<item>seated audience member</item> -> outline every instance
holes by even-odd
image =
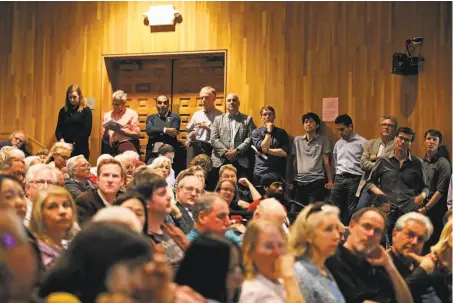
[[[5,146],[9,146],[14,147],[22,151],[26,157],[30,156],[29,148],[28,144],[28,140],[27,136],[24,131],[18,130],[19,131],[14,131],[10,136],[8,141],[0,142],[0,148],[2,148]]]
[[[146,208],[148,220],[148,228],[146,232],[154,247],[158,246],[163,249],[169,263],[173,268],[174,270],[178,268],[180,262],[189,243],[183,231],[177,227],[171,224],[165,223],[165,219],[171,212],[171,198],[166,190],[167,186],[165,179],[160,176],[155,176],[150,182],[140,182],[141,184],[136,186],[134,189],[144,197],[146,201]],[[141,175],[140,177],[147,179],[151,179],[149,177]]]
[[[244,210],[243,208],[239,207],[238,202],[239,197],[237,185],[231,180],[225,180],[219,181],[215,189],[215,192],[219,193],[220,196],[227,202],[230,209],[232,210],[239,211]]]
[[[451,220],[452,218],[452,209],[449,209],[445,214],[443,217],[443,225],[445,226],[447,222]]]
[[[94,185],[89,181],[91,175],[90,170],[91,166],[82,154],[69,159],[66,165],[68,176],[69,174],[69,179],[65,179],[64,186],[70,193],[74,200],[80,195],[90,189],[95,189]]]
[[[29,227],[31,232],[34,234],[38,241],[39,248],[41,253],[42,261],[46,269],[49,269],[59,257],[64,250],[63,244],[63,240],[70,241],[74,236],[76,232],[76,208],[71,196],[65,189],[57,186],[52,186],[45,190],[40,191],[33,201],[33,209]]]
[[[306,302],[299,288],[295,270],[294,257],[285,254],[287,243],[286,234],[280,224],[274,222],[260,219],[250,221],[247,227],[243,242],[243,253],[245,272],[245,280],[242,286],[239,303],[271,302],[276,303],[301,303]]]
[[[361,303],[367,300],[377,302],[388,302],[409,303],[413,302],[410,291],[404,280],[398,272],[388,253],[379,244],[387,226],[386,219],[384,215],[378,210],[374,208],[363,208],[353,214],[349,227],[350,234],[343,245],[339,245],[335,254],[326,261],[327,268],[333,276],[347,303]]]
[[[14,157],[15,158],[22,159],[20,160],[25,160],[25,156],[26,157],[23,151],[14,147],[12,147],[6,152],[6,156],[5,159]]]
[[[108,207],[112,205],[116,198],[124,181],[124,172],[120,163],[114,159],[105,159],[100,162],[97,171],[98,175],[97,179],[98,183],[98,189],[91,189],[77,197],[75,201],[77,205],[78,217],[80,224],[82,224],[89,220],[99,210],[105,207]]]
[[[67,172],[66,165],[67,160],[70,158],[73,150],[73,145],[66,143],[61,142],[57,142],[52,146],[48,159],[44,162],[50,165],[52,167],[54,167],[59,170],[64,174],[64,179],[68,178]]]
[[[175,155],[175,151],[174,147],[169,144],[163,144],[158,150],[158,156],[162,156],[167,157],[170,161],[172,166],[173,164]],[[174,169],[172,167],[169,174],[169,175],[166,179],[168,185],[172,188],[174,188],[175,184],[175,178],[176,178]]]
[[[28,169],[25,179],[25,190],[27,198],[27,212],[24,221],[25,226],[29,227],[29,224],[32,212],[33,201],[39,192],[41,190],[46,189],[50,185],[57,185],[58,179],[57,173],[57,169],[53,168],[46,164],[36,164]]]
[[[207,176],[207,174],[213,169],[211,157],[205,154],[201,154],[196,156],[189,162],[188,167],[197,166],[195,165],[201,166],[205,171]]]
[[[98,157],[96,167],[91,167],[90,171],[91,175],[90,180],[93,184],[97,184],[97,168],[102,160],[107,159],[113,159],[114,157],[109,154],[103,154]]]
[[[187,169],[190,173],[199,178],[203,185],[203,188],[205,188],[206,184],[206,180],[207,174],[204,169],[200,166],[192,166]]]
[[[118,206],[112,206],[110,207],[101,209],[93,216],[92,221],[95,222],[114,222],[123,224],[127,226],[132,230],[140,234],[142,231],[143,227],[141,223],[137,217],[132,211],[127,208]]]
[[[138,153],[134,151],[130,150],[129,150],[119,155],[115,156],[115,159],[121,163],[125,172],[126,176],[125,183],[125,187],[131,180],[134,172],[137,165],[140,160],[140,157]]]
[[[400,217],[397,221],[393,230],[392,245],[389,254],[399,272],[405,280],[411,292],[414,302],[440,302],[440,300],[431,284],[432,282],[429,276],[434,270],[434,263],[431,256],[422,257],[421,255],[423,246],[433,232],[433,226],[429,219],[425,216],[415,212],[410,212]]]
[[[195,223],[192,230],[187,235],[187,239],[192,243],[202,232],[212,232],[216,234],[224,236],[232,241],[237,245],[241,245],[241,239],[233,231],[228,229],[231,223],[229,216],[229,210],[227,202],[217,193],[206,193],[196,200],[192,208]]]
[[[137,142],[140,136],[140,130],[138,118],[138,114],[133,110],[126,107],[127,94],[121,90],[116,90],[112,96],[112,104],[113,110],[106,113],[104,116],[102,131],[103,153],[108,153],[114,156],[124,153],[126,151],[131,150],[137,152]]]
[[[279,174],[275,173],[269,173],[262,176],[261,181],[261,186],[264,190],[264,194],[261,198],[256,200],[248,206],[247,211],[254,211],[263,199],[272,198],[277,199],[280,203],[285,204],[283,196],[283,184],[284,180]]]
[[[274,198],[269,198],[261,201],[261,202],[257,207],[253,215],[253,219],[261,219],[277,223],[283,227],[285,232],[288,233],[288,230],[286,225],[287,219],[287,214],[285,209],[279,201]]]
[[[152,248],[146,239],[122,224],[107,222],[97,222],[89,225],[76,236],[70,244],[67,250],[56,263],[44,278],[39,291],[39,295],[43,298],[52,293],[59,292],[67,292],[75,295],[84,303],[94,303],[96,299],[100,294],[108,291],[109,282],[107,279],[109,272],[115,264],[127,261],[132,266],[131,271],[139,268],[152,260]]]
[[[229,303],[238,301],[240,289],[243,279],[242,258],[240,248],[229,240],[214,233],[203,233],[189,246],[174,279],[175,283],[188,286],[212,302]]]
[[[55,170],[55,173],[57,177],[57,181],[56,185],[61,186],[59,187],[64,187],[64,183],[67,176],[68,179],[70,177],[66,174],[63,174],[63,172],[55,168],[51,168]]]
[[[148,219],[146,203],[145,199],[140,193],[135,190],[129,190],[123,194],[118,197],[114,203],[114,205],[124,207],[129,209],[136,215],[140,222],[142,227],[142,233],[146,234],[148,227]]]
[[[242,208],[246,209],[249,205],[249,202],[257,200],[261,198],[261,195],[247,178],[240,178],[238,181],[236,174],[236,169],[233,165],[229,164],[224,164],[226,165],[221,166],[219,172],[219,182],[226,179],[231,180],[238,185],[238,189],[239,197],[238,205]]]
[[[171,161],[169,158],[162,156],[158,156],[160,157],[155,158],[149,166],[151,169],[155,169],[159,171],[161,171],[161,175],[166,179],[168,178],[171,170]],[[173,188],[168,185],[167,186],[167,191],[170,196],[172,200],[172,204],[175,204],[175,196],[173,190]]]
[[[200,196],[203,190],[201,181],[197,177],[193,176],[186,176],[180,180],[177,184],[176,191],[176,205],[181,213],[181,217],[172,216],[175,222],[175,225],[181,229],[187,235],[192,229],[194,225],[194,221],[193,206],[195,202]]]
[[[339,231],[341,223],[339,219],[339,215],[340,211],[337,207],[320,202],[316,202],[307,206],[303,210],[297,217],[294,223],[290,228],[289,241],[289,249],[291,254],[296,257],[295,271],[299,282],[300,289],[306,301],[315,303],[346,302],[331,272],[325,265],[325,260],[334,254],[340,240],[340,235]]]
[[[48,157],[49,153],[49,150],[45,148],[43,148],[39,150],[38,151],[35,155],[35,156],[39,156],[41,160],[42,163],[44,163]]]
[[[442,302],[451,302],[452,296],[452,262],[453,258],[452,253],[452,220],[449,220],[444,227],[441,233],[439,241],[435,245],[431,247],[431,254],[434,260],[436,260],[435,264],[435,268],[432,274],[431,273],[432,284]]]
[[[15,148],[10,146],[9,146],[5,146],[0,149],[0,161],[2,161],[8,158],[9,151],[10,151]]]
[[[31,302],[32,291],[38,279],[39,267],[39,260],[36,255],[31,244],[28,239],[27,234],[20,218],[15,214],[13,210],[3,209],[0,208],[0,264],[1,268],[0,277],[0,302],[6,303],[25,302]]]
[[[26,172],[28,170],[30,166],[41,163],[43,163],[40,157],[38,156],[29,156],[24,160]]]
[[[7,159],[0,162],[0,174],[12,176],[19,180],[19,182],[23,183],[25,178],[25,173],[26,173],[24,160],[16,158],[12,157],[14,158],[7,158]]]

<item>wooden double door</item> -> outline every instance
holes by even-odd
[[[217,93],[215,107],[224,112],[225,110],[224,92],[225,80],[224,55],[208,55],[188,56],[184,55],[179,57],[144,59],[136,59],[132,61],[116,60],[114,67],[115,73],[113,84],[113,90],[121,89],[128,93],[127,106],[138,113],[141,133],[140,140],[141,155],[144,159],[148,137],[146,133],[146,120],[148,116],[157,112],[156,105],[157,96],[165,95],[169,98],[171,112],[181,115],[181,126],[178,138],[182,144],[185,144],[187,132],[186,128],[194,112],[203,108],[199,93],[201,88],[205,86],[211,86],[215,88]]]

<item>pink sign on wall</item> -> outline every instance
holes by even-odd
[[[331,97],[329,98],[323,98],[322,101],[323,101],[322,120],[326,122],[330,122],[335,121],[335,119],[338,115],[339,108],[338,101],[339,97]]]

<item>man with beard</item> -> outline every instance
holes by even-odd
[[[248,206],[247,211],[255,211],[258,206],[262,200],[270,198],[274,198],[284,205],[283,190],[283,184],[284,180],[279,174],[275,173],[268,173],[262,177],[261,182],[262,187],[265,191],[262,197],[256,200]]]
[[[365,142],[364,149],[360,162],[361,169],[365,172],[360,182],[356,195],[360,198],[357,206],[357,210],[371,205],[373,198],[373,194],[366,190],[362,191],[368,177],[372,170],[375,166],[377,157],[385,155],[392,151],[394,148],[394,143],[393,139],[397,128],[397,121],[395,117],[391,116],[384,116],[380,118],[380,137],[376,139],[372,139]]]
[[[27,136],[24,131],[18,130],[18,131],[14,131],[10,136],[9,140],[8,141],[0,142],[0,149],[5,146],[11,146],[16,148],[19,149],[25,153],[23,154],[27,157],[31,155],[28,151],[28,147]]]
[[[147,117],[146,122],[146,133],[148,134],[149,138],[146,151],[145,163],[150,164],[158,155],[159,147],[165,144],[171,145],[175,150],[178,150],[179,144],[177,137],[180,129],[181,120],[179,115],[172,113],[169,109],[169,100],[167,96],[163,95],[156,98],[156,107],[158,112]]]
[[[70,193],[74,200],[80,195],[90,189],[94,188],[93,184],[89,180],[91,176],[90,170],[91,166],[82,154],[69,159],[66,165],[68,174],[70,178],[65,180],[64,185],[65,189]]]
[[[391,200],[391,209],[387,217],[389,229],[388,234],[391,241],[392,231],[396,221],[401,215],[412,211],[416,211],[421,208],[424,200],[429,195],[429,189],[427,186],[426,175],[424,171],[422,161],[418,158],[412,155],[409,151],[412,144],[415,139],[415,134],[413,130],[407,127],[400,127],[394,140],[396,145],[393,152],[377,159],[375,168],[372,171],[367,181],[365,188],[377,195],[384,194]],[[379,181],[380,187],[376,187]]]

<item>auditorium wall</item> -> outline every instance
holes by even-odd
[[[339,112],[351,114],[360,135],[370,139],[378,136],[378,118],[386,113],[396,116],[400,124],[412,127],[418,135],[413,147],[415,154],[423,155],[423,132],[429,128],[436,128],[444,132],[445,142],[451,152],[452,134],[452,2],[166,2],[143,2],[0,2],[0,133],[8,133],[16,129],[24,129],[35,141],[49,147],[53,142],[58,111],[63,106],[66,88],[73,83],[79,83],[86,97],[94,97],[93,130],[90,141],[93,163],[99,154],[101,116],[110,109],[112,87],[106,69],[104,56],[142,54],[192,52],[226,50],[226,92],[236,92],[240,95],[242,112],[252,115],[256,123],[260,125],[259,110],[265,104],[273,105],[277,112],[276,124],[295,136],[302,133],[301,114],[311,111],[321,114],[323,97],[339,97]],[[391,75],[392,53],[404,51],[404,40],[417,36],[424,37],[422,53],[426,60],[418,76]],[[174,5],[183,19],[171,31],[155,31],[145,24],[143,14],[152,5],[168,4]],[[335,141],[338,137],[332,122],[327,122],[323,131]]]

